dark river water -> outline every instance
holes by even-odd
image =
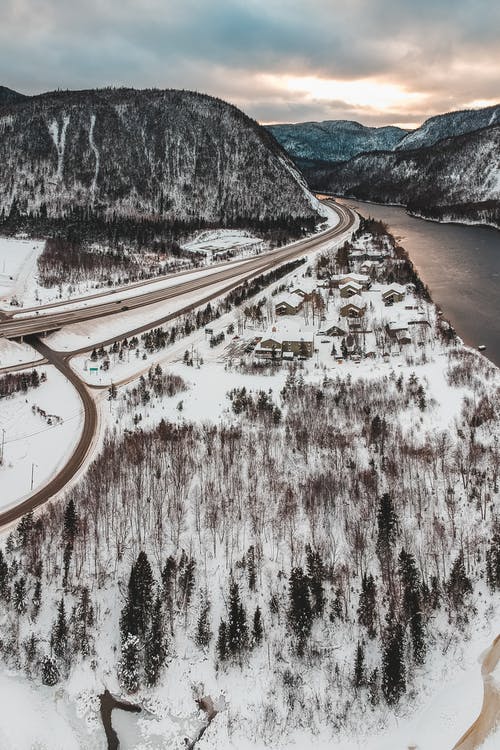
[[[500,367],[500,231],[492,228],[435,223],[411,217],[401,208],[366,203],[350,200],[340,200],[364,215],[384,221],[402,246],[406,249],[421,278],[429,288],[433,299],[467,344],[476,347],[483,344],[487,347],[484,354]]]

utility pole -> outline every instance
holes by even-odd
[[[34,478],[34,471],[35,463],[32,462],[31,477],[31,488],[29,489],[33,490]]]
[[[5,432],[6,432],[4,428],[2,428],[2,437],[1,450],[0,461],[0,465],[3,465],[4,457],[4,452],[5,436]]]

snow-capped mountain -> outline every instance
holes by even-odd
[[[442,140],[430,147],[411,150],[373,153],[360,155],[347,162],[309,170],[307,175],[313,188],[380,202],[398,203],[429,217],[465,220],[500,225],[500,125],[493,125],[484,129]]]
[[[296,124],[281,124],[267,126],[269,130],[298,164],[313,161],[345,161],[362,152],[382,150],[393,150],[403,139],[409,135],[409,131],[393,126],[375,128],[364,126],[357,122],[351,121],[334,120],[321,122],[308,122]]]
[[[496,124],[500,124],[500,104],[486,108],[474,110],[457,111],[435,116],[428,119],[416,130],[407,134],[396,146],[396,150],[408,150],[432,145],[445,138],[465,134]]]
[[[316,206],[301,177],[285,153],[268,132],[236,108],[220,100],[197,93],[173,90],[106,90],[61,91],[19,99],[2,92],[0,102],[0,214],[40,215],[55,218],[78,212],[82,215],[173,220],[181,222],[249,223],[312,220],[316,218]]]

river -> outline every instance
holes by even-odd
[[[403,208],[340,199],[339,202],[359,211],[361,215],[368,216],[384,221],[402,246],[406,249],[422,280],[429,288],[433,299],[464,341],[471,346],[486,345],[485,355],[500,367],[500,231],[493,228],[452,224],[440,224],[409,216]]]

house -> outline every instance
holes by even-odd
[[[275,311],[276,315],[296,315],[301,310],[304,300],[304,299],[300,294],[294,293],[290,293],[286,294],[283,294],[278,297],[275,303]]]
[[[397,284],[392,284],[387,290],[382,293],[382,298],[385,304],[392,304],[395,302],[400,302],[404,299],[406,291],[405,287],[401,285]]]
[[[337,325],[330,322],[324,322],[318,332],[318,335],[329,336],[336,336],[341,337],[346,335],[346,331]]]
[[[408,329],[408,325],[406,322],[402,322],[390,321],[386,326],[386,330],[391,338],[401,345],[405,345],[410,344],[412,340]]]
[[[292,289],[290,293],[293,295],[298,295],[303,298],[305,298],[309,293],[306,291],[301,287],[296,287]]]
[[[278,330],[277,326],[273,326],[270,330],[266,332],[254,350],[254,356],[260,359],[277,359],[312,358],[314,351],[314,334],[303,330],[297,327],[284,327]]]
[[[354,283],[360,285],[364,290],[368,290],[371,286],[372,282],[371,277],[365,274],[354,273],[350,273],[343,276],[339,280],[339,286],[349,283]]]
[[[361,293],[363,290],[363,286],[356,282],[348,281],[348,282],[340,284],[339,285],[340,296],[343,298],[349,298],[356,295]]]
[[[349,301],[340,308],[340,313],[342,317],[355,318],[360,318],[364,316],[366,309],[366,302],[358,295],[350,298]]]

